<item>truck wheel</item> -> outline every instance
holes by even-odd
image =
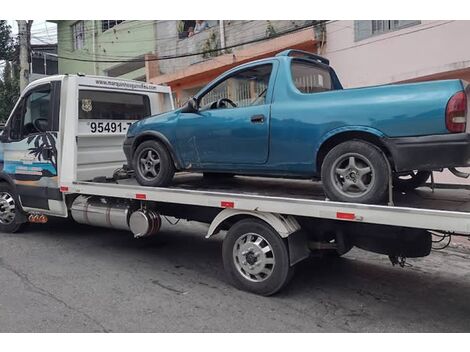
[[[294,270],[290,265],[287,247],[284,241],[274,229],[266,223],[257,219],[246,219],[238,222],[231,227],[226,236],[223,243],[223,259],[225,271],[235,286],[240,289],[266,296],[272,295],[282,289],[288,282],[292,276]]]
[[[7,233],[14,233],[19,231],[25,223],[21,219],[21,211],[18,206],[19,202],[16,194],[13,188],[9,184],[5,183],[0,183],[0,232]]]
[[[171,157],[165,146],[159,142],[154,140],[149,140],[140,144],[137,148],[134,154],[134,167],[136,179],[140,185],[155,187],[164,187],[170,184],[173,178],[175,172],[175,168]]]
[[[329,199],[336,201],[364,203],[379,203],[384,199],[388,186],[388,166],[384,154],[374,145],[365,141],[351,140],[340,144],[333,148],[326,156],[322,165],[321,176],[325,193]]]
[[[415,189],[424,185],[431,175],[431,171],[422,171],[413,170],[409,174],[405,175],[399,175],[395,174],[393,178],[393,183],[394,189],[401,191],[410,191]]]

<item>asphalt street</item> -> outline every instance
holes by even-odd
[[[129,233],[79,225],[67,220],[52,220],[46,225],[30,225],[26,231],[18,234],[0,234],[0,332],[470,332],[470,251],[451,249],[433,253],[427,258],[410,260],[407,268],[392,267],[387,257],[354,249],[341,259],[311,259],[301,264],[288,288],[273,297],[262,297],[236,290],[228,283],[223,270],[221,256],[221,238],[203,239],[207,228],[203,224],[182,222],[174,226],[166,225],[157,237],[135,240]]]

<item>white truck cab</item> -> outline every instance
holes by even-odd
[[[0,179],[15,188],[16,197],[24,212],[34,212],[57,216],[67,216],[67,208],[59,186],[62,181],[79,180],[92,180],[98,177],[111,177],[114,171],[125,164],[125,156],[122,149],[122,143],[129,125],[142,118],[170,110],[174,108],[169,87],[153,85],[142,82],[106,77],[75,75],[57,75],[34,81],[22,93],[10,116],[0,137]]]

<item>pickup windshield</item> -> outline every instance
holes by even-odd
[[[330,72],[326,69],[320,67],[316,64],[301,60],[292,60],[291,65],[291,71],[293,82],[297,89],[302,93],[314,93],[332,90],[333,88]]]

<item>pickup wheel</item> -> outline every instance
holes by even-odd
[[[223,260],[225,270],[231,280],[236,287],[243,290],[266,296],[274,294],[283,288],[289,281],[293,274],[293,269],[290,265],[287,247],[285,242],[275,230],[269,225],[263,221],[256,219],[245,219],[238,222],[233,225],[228,232],[223,242]]]
[[[399,175],[395,174],[393,178],[393,186],[395,190],[402,191],[411,191],[415,189],[424,185],[431,175],[431,171],[417,171],[415,170],[405,175]]]
[[[324,190],[328,198],[335,201],[365,203],[379,203],[384,199],[388,186],[388,165],[385,157],[378,147],[366,141],[352,140],[340,144],[329,151],[324,160],[322,166],[321,174]]]
[[[21,211],[16,193],[12,186],[6,183],[0,183],[0,232],[7,233],[14,233],[20,231],[24,224],[21,220]]]
[[[135,176],[139,184],[144,186],[159,187],[164,187],[170,184],[173,178],[175,172],[175,168],[171,157],[165,146],[160,142],[153,140],[147,140],[142,143],[136,148],[133,159],[134,168],[135,172]]]

